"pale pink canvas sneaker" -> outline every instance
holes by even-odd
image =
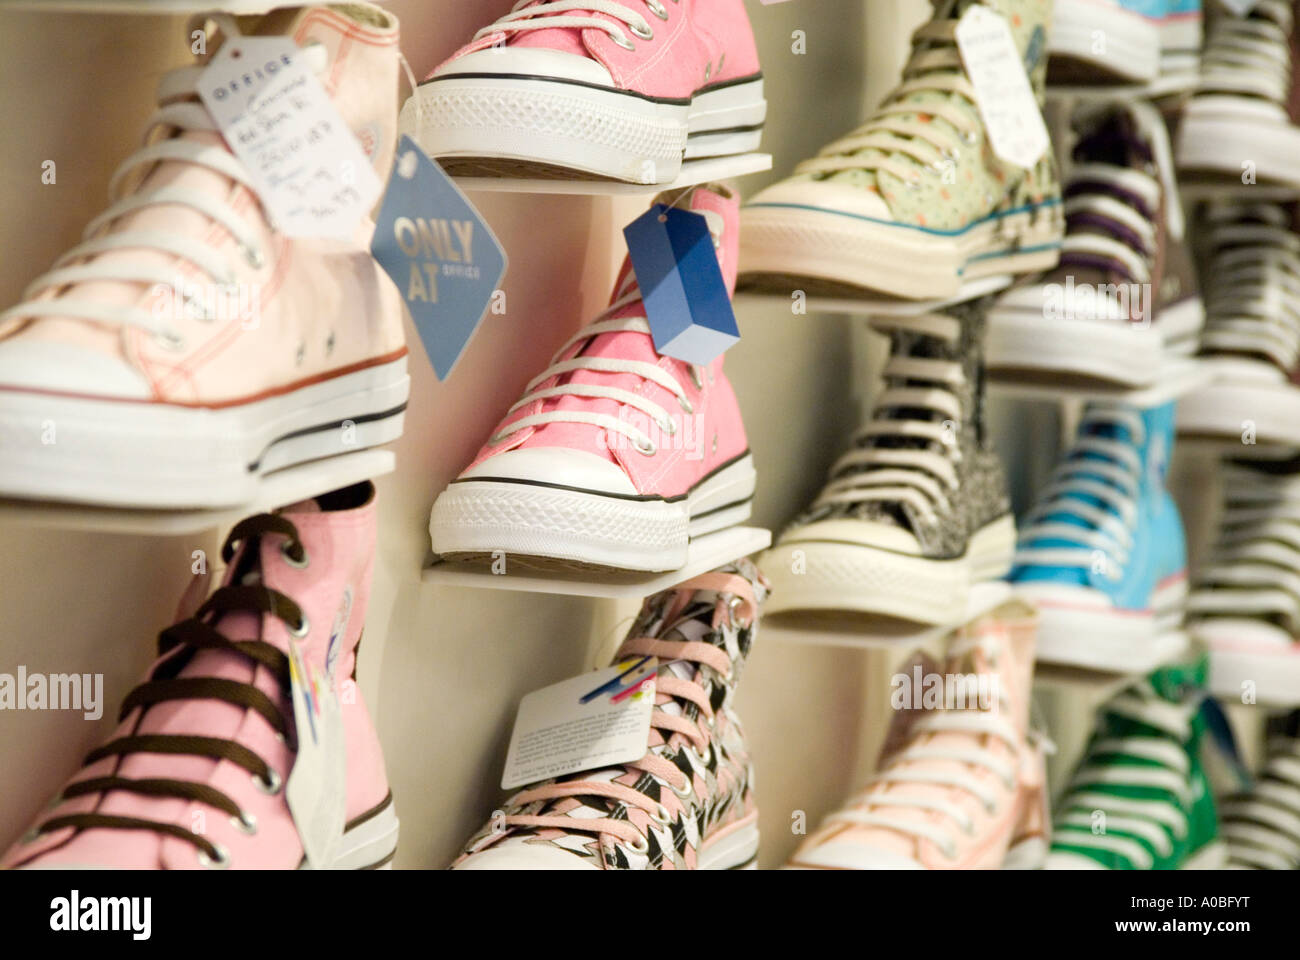
[[[145,681],[126,697],[115,737],[89,754],[84,766],[0,864],[8,868],[125,868],[148,869],[249,868],[293,869],[304,865],[304,848],[286,800],[285,785],[295,765],[298,744],[313,733],[298,728],[291,699],[289,644],[296,641],[304,664],[339,695],[346,769],[345,834],[333,851],[330,868],[378,868],[391,863],[399,828],[377,735],[353,676],[369,598],[377,526],[373,485],[365,482],[270,514],[255,515],[234,526],[222,550],[228,565],[221,586],[201,605],[209,577],[197,575],[181,604],[180,620],[159,635],[160,657]]]
[[[403,109],[401,126],[451,173],[466,175],[582,175],[641,183],[670,183],[679,176],[682,160],[744,153],[758,148],[767,110],[755,41],[743,0],[609,0],[586,5],[563,0],[519,0],[509,13],[478,31],[469,43],[431,73]]]
[[[400,294],[368,253],[373,224],[365,223],[350,241],[287,238],[269,224],[242,163],[233,156],[197,94],[198,68],[188,67],[162,76],[158,109],[146,127],[146,145],[121,164],[110,186],[112,205],[88,225],[84,239],[27,288],[22,303],[0,314],[0,495],[139,507],[209,507],[245,503],[255,495],[261,475],[293,464],[383,443],[399,437],[409,388]],[[240,25],[248,34],[291,37],[382,176],[391,166],[396,126],[398,27],[394,16],[371,4],[354,3],[283,11]],[[209,39],[207,61],[226,40],[217,34]]]
[[[749,516],[756,477],[737,401],[723,370],[723,356],[702,367],[657,354],[631,265],[625,261],[610,307],[561,347],[550,366],[531,381],[468,468],[436,499],[431,520],[433,550],[447,558],[506,553],[641,571],[670,571],[685,564],[690,538],[741,522]],[[666,195],[659,199],[702,213],[709,222],[728,289],[735,289],[739,201],[727,187],[694,188],[685,198]]]
[[[649,656],[658,658],[655,700],[647,751],[639,761],[608,769],[578,773],[530,785],[506,801],[501,812],[469,841],[454,868],[488,870],[679,869],[738,869],[755,867],[759,838],[750,753],[733,706],[736,683],[752,647],[768,583],[751,562],[742,559],[647,598],[613,662]]]
[[[891,696],[902,726],[887,745],[884,767],[844,809],[832,815],[800,848],[789,865],[801,869],[1026,869],[1040,867],[1049,849],[1044,753],[1029,730],[1030,692],[1036,630],[1032,613],[1016,601],[955,632],[943,674],[918,666],[893,678]]]

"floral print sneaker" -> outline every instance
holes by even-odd
[[[654,655],[659,661],[656,696],[647,751],[641,760],[615,768],[575,774],[529,786],[504,803],[505,818],[488,824],[470,840],[455,869],[733,869],[753,867],[758,849],[758,827],[749,750],[733,708],[736,683],[752,645],[768,585],[752,563],[740,560],[648,598],[612,662]]]
[[[760,192],[742,210],[741,287],[788,294],[796,288],[811,294],[860,296],[868,292],[912,299],[957,297],[965,281],[997,274],[1029,274],[1056,264],[1063,231],[1059,185],[1050,151],[1030,170],[1001,161],[992,151],[954,36],[958,20],[973,0],[936,0],[934,18],[917,30],[901,83],[867,122],[797,166],[793,176]],[[1032,84],[1041,101],[1046,65],[1046,35],[1050,25],[1051,0],[987,0],[986,5],[1007,18]]]

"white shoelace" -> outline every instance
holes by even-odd
[[[1103,709],[1170,734],[1176,742],[1153,736],[1131,736],[1100,739],[1091,744],[1084,764],[1076,773],[1056,825],[1060,828],[1056,839],[1065,844],[1108,851],[1123,857],[1140,869],[1150,869],[1155,859],[1133,836],[1149,842],[1162,858],[1172,854],[1174,841],[1186,837],[1189,828],[1187,810],[1193,801],[1189,776],[1190,766],[1186,752],[1179,746],[1190,736],[1191,720],[1199,708],[1199,700],[1176,705],[1159,697],[1147,682],[1114,697]],[[1165,790],[1177,799],[1176,803],[1161,799],[1140,799],[1117,796],[1095,788],[1107,786],[1132,786]],[[1146,760],[1154,765],[1114,764],[1099,762],[1104,755]],[[1104,814],[1104,829],[1096,833],[1096,813]]]
[[[1289,39],[1293,17],[1289,0],[1258,0],[1246,18],[1224,12],[1212,20],[1202,55],[1199,90],[1206,94],[1225,93],[1261,97],[1285,106],[1289,95],[1291,70]]]
[[[893,355],[883,370],[885,388],[876,399],[871,421],[859,433],[852,448],[831,466],[830,481],[812,505],[812,509],[839,504],[857,505],[872,502],[896,502],[909,504],[924,518],[931,521],[950,508],[951,496],[961,487],[957,467],[962,455],[958,443],[964,411],[954,390],[966,382],[960,362],[941,359]],[[955,343],[961,334],[960,320],[939,314],[872,319],[872,327],[883,332],[902,331]],[[890,415],[900,408],[923,410],[932,414],[934,419],[901,419]],[[886,437],[901,439],[910,445],[894,447],[859,444]],[[928,386],[911,386],[912,381],[924,381]]]
[[[1136,449],[1145,442],[1145,431],[1140,415],[1125,408],[1094,404],[1085,409],[1078,436],[1066,459],[1056,468],[1039,501],[1025,517],[1014,562],[1018,565],[1088,568],[1116,580],[1121,578],[1133,546],[1138,512],[1137,503],[1143,466]],[[1089,427],[1120,426],[1128,433],[1128,441],[1089,434]],[[1080,546],[1033,546],[1048,539],[1069,541]],[[1066,518],[1078,519],[1082,524],[1069,523]]]
[[[914,31],[912,52],[903,72],[903,82],[890,93],[865,124],[821,149],[817,156],[796,165],[795,174],[828,175],[851,170],[881,171],[891,173],[913,188],[920,185],[923,173],[940,177],[951,162],[960,158],[962,148],[971,148],[979,141],[981,126],[976,110],[974,89],[967,78],[955,40],[956,19],[935,18]],[[918,93],[935,93],[961,96],[967,103],[967,109],[936,99],[919,104],[912,98]],[[943,120],[947,125],[920,121],[918,114]],[[880,156],[863,156],[865,150],[880,150]]]
[[[110,207],[87,224],[82,242],[57,259],[51,270],[36,278],[24,291],[22,303],[0,314],[0,329],[9,321],[51,316],[71,317],[113,327],[142,329],[173,350],[183,348],[181,334],[166,319],[140,307],[72,296],[35,300],[42,295],[76,284],[104,281],[173,288],[176,281],[176,270],[126,261],[96,262],[97,255],[118,251],[147,250],[171,255],[197,268],[223,288],[237,284],[238,274],[222,252],[189,234],[158,230],[127,229],[109,232],[118,219],[154,207],[183,206],[202,214],[230,234],[254,270],[265,264],[265,253],[258,247],[255,231],[227,206],[206,194],[175,187],[141,189],[141,181],[157,163],[182,163],[202,167],[253,190],[249,175],[242,163],[223,147],[202,145],[179,137],[189,131],[218,132],[212,117],[198,99],[197,82],[205,67],[197,64],[166,73],[160,83],[160,101],[173,101],[159,107],[146,126],[145,145],[121,163],[109,181]],[[304,52],[317,71],[325,67],[325,49],[317,44]],[[227,38],[240,35],[232,17],[212,16]],[[195,316],[211,320],[199,304],[187,304]],[[171,131],[173,135],[149,142],[158,130]]]
[[[1206,326],[1202,336],[1202,352],[1208,354],[1244,354],[1264,357],[1287,374],[1300,359],[1300,237],[1292,232],[1283,209],[1263,203],[1221,207],[1211,214],[1209,236],[1212,285],[1206,301]]]
[[[1250,792],[1230,798],[1222,807],[1223,834],[1229,845],[1232,866],[1242,868],[1294,870],[1300,868],[1300,742],[1289,736],[1272,741],[1262,775]]]
[[[1228,472],[1225,479],[1228,496],[1220,526],[1220,534],[1209,558],[1197,575],[1197,587],[1188,598],[1188,613],[1208,617],[1280,617],[1288,632],[1300,631],[1300,493],[1289,476],[1273,477],[1253,469]]]
[[[604,334],[633,333],[651,337],[651,330],[644,315],[613,318],[613,314],[642,299],[633,273],[629,272],[611,305],[595,320],[566,341],[554,355],[550,366],[527,383],[522,397],[508,409],[507,416],[536,402],[567,397],[610,400],[644,413],[663,435],[673,436],[678,432],[677,422],[662,405],[627,390],[595,384],[567,382],[543,388],[547,381],[583,371],[614,375],[627,374],[655,383],[675,396],[683,413],[691,415],[695,409],[680,382],[660,365],[647,361],[578,355],[566,360],[560,359],[575,346]],[[638,452],[649,457],[658,451],[658,443],[633,420],[580,410],[566,409],[529,414],[507,425],[489,439],[489,445],[496,445],[521,430],[557,423],[582,423],[627,437]],[[714,211],[697,211],[705,217],[716,244],[720,243],[724,219]],[[705,371],[687,363],[687,369],[697,390],[704,385]]]
[[[914,723],[915,740],[928,735],[971,734],[971,746],[959,748],[939,748],[913,743],[891,758],[884,770],[873,778],[851,808],[832,814],[825,822],[888,830],[931,841],[949,860],[957,856],[958,830],[973,836],[975,821],[959,804],[907,793],[906,786],[934,786],[954,788],[976,798],[989,816],[996,816],[1001,803],[1016,789],[1024,739],[999,711],[1008,707],[1002,694],[995,710],[950,710],[931,712]],[[949,653],[952,659],[979,646],[992,664],[996,664],[999,643],[993,638],[985,636],[957,639]],[[889,810],[923,810],[942,814],[948,819],[942,825],[890,815]],[[974,769],[970,771],[913,769],[913,764],[923,764],[938,760],[955,762]],[[973,774],[978,770],[991,771],[1004,789],[1000,792]],[[1010,750],[1010,760],[994,754],[988,745],[998,740]],[[976,744],[976,737],[988,738],[982,746]],[[886,785],[886,790],[872,789],[874,785]]]
[[[633,50],[636,46],[627,34],[647,41],[654,38],[654,30],[647,19],[627,4],[613,0],[519,0],[510,12],[476,33],[474,40],[500,33],[520,33],[537,30],[562,28],[595,29],[604,31],[612,41],[626,49]],[[667,9],[660,0],[640,0],[659,20],[668,20]],[[600,13],[614,19],[617,24],[590,14]],[[621,29],[617,23],[627,24],[628,31]]]

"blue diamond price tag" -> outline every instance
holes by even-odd
[[[706,219],[698,213],[657,204],[624,229],[631,262],[638,282],[656,350],[662,355],[705,366],[740,339],[733,308]]]
[[[399,142],[392,174],[379,216],[370,250],[401,291],[439,381],[447,378],[484,318],[505,273],[507,261],[501,244],[459,187],[407,135]]]

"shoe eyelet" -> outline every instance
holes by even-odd
[[[688,414],[694,414],[694,406],[690,399],[684,395],[683,395],[678,398],[679,405],[684,412]]]
[[[637,840],[630,844],[624,844],[629,850],[640,855],[646,855],[649,851],[649,840],[647,836],[641,835]]]
[[[224,847],[220,845],[215,845],[216,858],[212,858],[205,851],[199,851],[197,855],[198,862],[203,866],[212,869],[225,869],[229,867],[231,862],[231,858],[228,850]]]
[[[280,551],[282,557],[287,564],[295,569],[306,569],[310,564],[310,558],[307,552],[303,546],[295,541],[287,540],[281,546]],[[294,557],[292,548],[296,546],[301,556],[297,558]]]
[[[941,851],[946,859],[953,860],[956,858],[957,854],[956,844],[952,843],[947,844],[942,846]]]
[[[647,440],[647,444],[643,445],[638,438],[633,444],[635,449],[640,453],[646,456],[652,456],[657,453],[657,445],[651,440]]]
[[[35,827],[28,830],[23,836],[20,843],[24,845],[29,845],[36,842],[42,836],[42,832],[39,827]]]
[[[711,742],[706,748],[706,752],[702,754],[696,751],[693,745],[687,746],[687,751],[692,758],[702,767],[706,767],[711,762],[713,755],[713,748]]]
[[[263,778],[255,774],[251,778],[255,786],[264,793],[271,796],[278,795],[283,785],[282,779],[276,770],[268,767],[269,779],[264,780]]]
[[[242,833],[249,836],[256,835],[258,831],[258,822],[256,816],[246,811],[242,811],[239,815],[231,818],[230,822],[234,826]]]
[[[646,0],[646,4],[652,13],[660,19],[665,21],[669,18],[667,10],[659,0]]]
[[[621,35],[611,35],[611,40],[618,46],[629,51],[633,51],[636,49],[633,43]]]
[[[660,430],[670,436],[676,435],[678,431],[678,428],[675,422],[670,418],[666,418],[665,420],[657,424]]]
[[[667,826],[671,824],[672,820],[671,814],[663,804],[658,804],[656,809],[651,815],[651,819],[655,822],[663,826]]]
[[[305,614],[300,614],[299,623],[290,627],[290,633],[294,638],[299,639],[306,637],[310,629],[310,624],[308,619]]]
[[[685,777],[685,787],[679,790],[671,781],[668,785],[672,793],[680,799],[686,799],[692,796],[694,792],[693,786],[693,782],[690,777]]]
[[[165,349],[174,352],[179,352],[184,349],[185,343],[183,337],[175,331],[169,330],[156,332],[153,336],[154,341]]]
[[[634,36],[647,41],[654,39],[654,33],[652,27],[647,23],[643,24],[631,24],[630,30]]]
[[[698,389],[702,389],[704,385],[704,380],[697,366],[693,364],[689,365],[690,376],[694,386]]]
[[[255,269],[261,269],[265,264],[265,256],[259,249],[250,245],[243,248],[246,260]]]

